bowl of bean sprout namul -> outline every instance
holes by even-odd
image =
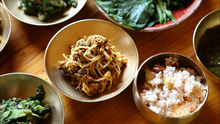
[[[45,54],[45,68],[47,75],[49,79],[52,83],[60,92],[69,97],[76,100],[84,102],[96,102],[106,100],[111,98],[119,94],[128,86],[129,86],[133,79],[136,71],[138,67],[139,59],[138,52],[135,44],[131,37],[122,29],[116,25],[112,23],[106,21],[95,19],[88,19],[82,20],[69,24],[56,33],[49,43],[46,49]]]

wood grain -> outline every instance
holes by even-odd
[[[59,29],[72,22],[83,19],[100,19],[107,20],[107,18],[101,14],[94,4],[92,0],[88,0],[84,7],[77,15],[65,22],[52,26],[40,27],[26,24],[11,16],[12,24],[12,32],[8,43],[4,49],[0,54],[0,74],[3,74],[15,72],[24,72],[36,75],[48,81],[44,67],[44,55],[46,46],[52,37]],[[139,52],[139,63],[141,64],[144,60],[153,55],[162,52],[176,52],[187,56],[197,61],[193,48],[192,39],[193,33],[196,26],[200,19],[208,13],[219,8],[219,0],[203,0],[203,2],[195,13],[187,20],[175,27],[165,31],[150,33],[137,32],[126,29],[124,29],[134,40]],[[65,109],[65,124],[80,123],[143,123],[150,124],[139,112],[134,104],[131,85],[117,96],[111,99],[102,102],[92,103],[86,103],[75,101],[59,93],[63,101]],[[219,118],[219,80],[215,80],[209,75],[207,75],[209,83],[209,94],[207,102],[201,114],[193,123],[218,124],[220,123]]]

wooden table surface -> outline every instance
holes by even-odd
[[[87,0],[87,2],[82,10],[77,15],[65,22],[52,26],[47,26],[43,27],[26,24],[11,16],[12,26],[12,32],[8,43],[4,49],[0,54],[0,74],[3,74],[15,72],[21,72],[30,73],[49,81],[46,75],[44,67],[44,55],[46,46],[52,37],[59,29],[72,22],[83,19],[98,19],[109,20],[99,12],[92,0]],[[163,52],[176,52],[189,57],[196,61],[196,57],[193,48],[192,39],[194,30],[200,19],[208,13],[219,8],[219,0],[203,0],[203,1],[197,11],[188,19],[174,28],[164,31],[152,33],[137,32],[125,29],[124,29],[134,40],[139,53],[139,65],[146,59],[152,55]],[[139,112],[134,103],[132,93],[132,85],[131,85],[117,96],[111,99],[102,102],[92,103],[84,103],[69,98],[59,93],[63,101],[65,112],[65,124],[80,123],[149,123]],[[215,80],[209,75],[207,75],[209,83],[209,94],[207,102],[201,114],[193,123],[216,124],[220,124],[219,117],[220,119],[219,110],[219,80]]]

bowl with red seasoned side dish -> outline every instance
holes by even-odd
[[[204,107],[208,97],[208,81],[206,75],[199,65],[189,58],[181,54],[177,53],[169,52],[165,52],[154,55],[150,57],[143,62],[139,68],[136,76],[133,83],[133,96],[135,104],[141,114],[149,121],[153,123],[174,124],[181,124],[190,123],[196,119],[200,114]]]

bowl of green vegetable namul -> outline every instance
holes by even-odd
[[[42,79],[34,75],[26,73],[7,73],[9,74],[4,74],[0,76],[0,123],[3,124],[39,124],[63,124],[64,122],[64,107],[61,98],[58,93],[49,83]]]
[[[125,28],[143,32],[153,32],[165,30],[173,27],[179,24],[184,21],[188,18],[196,11],[200,4],[201,4],[202,0],[140,0],[136,1],[132,0],[99,0],[94,0],[95,4],[102,14],[103,14],[111,21]]]
[[[47,26],[56,24],[61,23],[71,18],[77,14],[83,7],[85,4],[87,0],[2,0],[3,3],[6,7],[10,13],[12,15],[19,20],[25,23],[33,25],[42,26]]]

